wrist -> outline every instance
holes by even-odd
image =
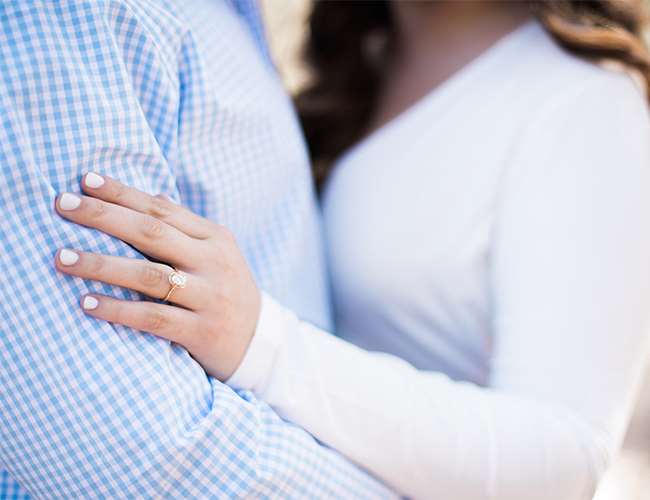
[[[241,362],[236,370],[225,382],[232,387],[256,391],[261,390],[271,376],[276,357],[283,344],[286,340],[293,315],[262,291],[261,298],[261,305],[259,317],[255,331]]]

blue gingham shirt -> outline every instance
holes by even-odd
[[[0,498],[80,498],[261,498],[374,498],[391,496],[385,488],[298,428],[279,419],[269,407],[246,392],[237,393],[206,375],[186,351],[165,341],[85,316],[78,305],[79,296],[89,291],[136,299],[132,292],[57,274],[52,261],[56,250],[62,247],[134,257],[138,254],[127,245],[104,234],[63,221],[53,211],[54,197],[65,190],[78,191],[81,174],[90,170],[106,173],[147,192],[170,194],[200,214],[225,224],[235,232],[261,287],[302,316],[326,327],[329,321],[316,212],[304,146],[290,105],[267,58],[255,5],[247,1],[187,0],[9,0],[0,3],[0,234],[3,248],[0,254],[0,470]]]

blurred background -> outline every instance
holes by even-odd
[[[595,500],[650,500],[650,369],[648,369],[631,425],[626,438],[623,452],[605,478]],[[306,26],[306,21],[312,0],[262,0],[267,30],[273,57],[286,85],[291,92],[295,92],[306,81],[308,74],[300,63],[300,50]]]

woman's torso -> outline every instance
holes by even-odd
[[[488,381],[492,343],[490,244],[504,178],[512,166],[511,160],[530,117],[552,101],[553,96],[592,78],[601,78],[606,71],[577,59],[558,48],[538,23],[532,20],[504,38],[424,98],[349,151],[338,163],[324,192],[324,210],[337,330],[342,337],[368,349],[396,354],[421,369],[439,370],[454,378],[484,384]]]

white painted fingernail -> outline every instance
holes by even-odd
[[[59,255],[59,259],[62,264],[66,266],[70,266],[75,264],[79,260],[79,256],[77,253],[67,249],[62,249]]]
[[[79,207],[81,200],[79,197],[70,193],[64,193],[61,197],[59,201],[59,205],[62,210],[73,210]]]
[[[82,305],[83,309],[88,310],[92,310],[97,308],[99,303],[97,299],[94,297],[90,296],[86,296],[83,301]]]
[[[86,186],[95,189],[100,187],[105,183],[104,178],[97,174],[90,171],[85,177],[85,182]]]

